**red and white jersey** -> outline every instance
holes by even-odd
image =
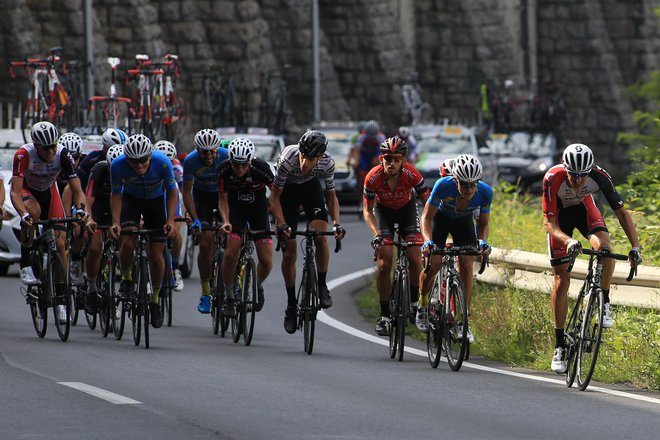
[[[424,203],[428,197],[429,190],[425,183],[422,175],[411,163],[406,162],[403,166],[395,188],[392,190],[387,182],[390,176],[385,171],[383,165],[378,165],[372,168],[366,176],[364,186],[364,197],[365,201],[374,200],[380,205],[390,209],[399,209],[405,205],[413,198],[413,189]]]
[[[591,198],[594,193],[601,191],[607,200],[611,208],[615,210],[623,206],[623,201],[614,186],[610,175],[603,169],[595,165],[590,172],[586,181],[577,192],[568,184],[568,174],[563,165],[555,165],[546,172],[543,181],[543,194],[542,203],[544,215],[548,217],[552,216],[556,217],[560,209],[580,204],[585,202],[584,198]],[[594,202],[587,200],[588,204]]]
[[[24,180],[24,186],[39,191],[44,191],[49,189],[54,183],[61,171],[63,176],[66,180],[77,177],[74,167],[75,160],[67,149],[58,145],[54,159],[50,162],[46,162],[39,157],[37,153],[37,148],[31,143],[24,145],[15,152],[13,163],[13,177],[22,177]]]

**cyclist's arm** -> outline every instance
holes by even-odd
[[[218,209],[222,219],[225,223],[229,223],[229,207],[227,193],[221,190],[218,195]]]
[[[185,208],[193,220],[197,219],[197,214],[193,194],[192,195],[193,181],[184,180],[182,187],[182,195]]]
[[[430,203],[426,203],[420,220],[421,231],[425,241],[432,240],[432,231],[433,219],[439,207],[433,205]]]
[[[113,226],[120,224],[121,213],[122,207],[122,193],[111,193],[110,201],[112,221]]]
[[[489,234],[489,221],[490,213],[481,213],[477,220],[477,239],[487,241]]]
[[[274,184],[271,191],[270,200],[270,204],[271,210],[276,221],[276,226],[278,227],[286,223],[283,214],[280,200],[283,189]]]
[[[561,241],[566,245],[571,238],[571,237],[564,233],[559,226],[557,222],[557,218],[554,216],[544,216],[544,225],[547,232],[551,236],[557,240]]]
[[[613,210],[618,219],[631,244],[632,247],[640,247],[639,239],[632,217],[627,209],[623,207]]]
[[[86,200],[85,195],[82,189],[80,179],[77,177],[73,177],[68,180],[69,187],[71,188],[74,204],[74,206],[80,208],[82,204],[84,204]]]
[[[166,223],[171,225],[173,229],[176,215],[176,211],[178,204],[178,196],[177,187],[175,187],[166,191],[166,198],[167,216]]]
[[[340,214],[339,202],[338,201],[335,190],[326,191],[326,203],[328,207],[329,213],[334,224],[339,224],[340,222],[339,216]]]
[[[368,227],[371,231],[373,236],[377,236],[380,232],[375,215],[374,216],[373,210],[375,203],[375,199],[367,199],[365,196],[363,206],[363,217]]]
[[[17,212],[21,217],[28,212],[22,197],[21,193],[23,188],[24,182],[24,178],[17,176],[12,176],[11,182],[10,199],[13,205]]]

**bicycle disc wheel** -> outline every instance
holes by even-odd
[[[603,300],[603,294],[601,289],[592,289],[588,301],[583,322],[581,336],[579,340],[577,366],[577,380],[580,390],[584,391],[587,387],[590,381],[594,371],[598,355],[602,335],[604,307]]]
[[[399,310],[396,316],[397,324],[398,341],[397,354],[397,358],[400,363],[403,359],[405,348],[405,332],[406,324],[410,307],[409,304],[410,299],[408,274],[404,270],[399,277],[398,295],[399,293]]]
[[[440,302],[437,277],[430,295],[430,302],[428,310],[429,322],[429,330],[426,336],[427,348],[427,355],[432,368],[437,368],[439,364],[441,357],[442,331],[442,323],[441,319],[442,313],[442,305]]]
[[[43,306],[43,302],[38,299],[45,294],[38,285],[37,287],[30,286],[27,292],[27,303],[29,304],[32,321],[36,332],[39,338],[43,338],[45,336],[47,329],[47,323],[48,319],[47,308]]]
[[[248,258],[246,263],[243,281],[242,304],[243,338],[246,346],[250,345],[253,337],[254,326],[256,317],[257,295],[257,286],[255,262],[252,258]]]
[[[468,326],[467,305],[464,296],[464,289],[461,281],[457,279],[458,283],[446,286],[448,290],[443,311],[443,325],[444,329],[443,340],[443,345],[448,361],[450,368],[454,371],[458,371],[461,367],[464,360],[466,349],[469,342],[466,334]]]
[[[55,282],[56,278],[56,273],[60,273],[64,278],[66,273],[61,257],[58,253],[53,253],[48,259],[46,289],[47,297],[53,299],[53,315],[55,324],[59,337],[63,342],[67,340],[69,335],[71,323],[71,297],[68,290],[63,297],[58,297],[56,294]],[[58,309],[61,304],[65,309],[65,319],[63,323],[58,318]]]

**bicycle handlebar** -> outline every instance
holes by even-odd
[[[489,254],[485,254],[480,250],[472,246],[459,247],[457,246],[452,246],[441,249],[435,248],[431,250],[431,256],[438,255],[453,257],[458,256],[480,256],[482,257],[478,274],[482,274],[487,266],[489,265]],[[428,273],[430,269],[432,258],[427,258],[424,270],[424,273]]]
[[[304,231],[294,232],[287,238],[293,239],[297,236],[303,236],[307,238],[313,238],[316,236],[333,236],[335,235],[334,231],[317,231],[313,229],[308,229]],[[278,242],[276,247],[276,251],[279,251],[280,249],[284,250],[286,246],[286,241],[281,240],[279,236],[275,233],[278,239]],[[341,239],[336,239],[336,245],[334,251],[337,254],[341,249]]]
[[[126,74],[138,76],[143,75],[164,75],[165,71],[162,69],[130,69],[126,70]]]
[[[46,227],[52,226],[58,224],[79,222],[83,219],[76,217],[66,217],[64,218],[58,218],[43,220],[33,220],[32,223],[34,225],[42,225]]]
[[[601,250],[597,251],[592,249],[583,249],[582,252],[583,254],[593,256],[599,256],[603,258],[607,258],[624,261],[626,261],[630,258],[626,255],[613,253],[608,250]],[[630,282],[637,273],[637,264],[635,260],[631,260],[631,266],[628,277],[626,279],[627,282]],[[572,262],[569,266],[571,269],[575,261],[576,256],[572,258]]]
[[[412,247],[418,247],[422,246],[422,242],[399,241],[394,241],[390,244],[397,247],[405,247],[403,248]],[[379,251],[383,244],[384,243],[382,243],[375,245],[374,250],[373,261],[376,261]]]

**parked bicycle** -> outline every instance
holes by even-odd
[[[601,341],[603,326],[604,304],[603,293],[600,286],[604,259],[628,260],[628,256],[612,253],[608,250],[597,251],[583,248],[582,253],[590,256],[588,268],[584,283],[580,290],[571,314],[565,328],[566,364],[566,384],[570,388],[577,376],[579,390],[585,391],[592,377],[598,356]],[[633,260],[627,280],[629,283],[637,272],[636,264]],[[568,270],[571,271],[578,253],[574,253],[571,257]]]
[[[468,316],[469,316],[463,283],[456,267],[456,257],[463,256],[481,256],[481,264],[478,274],[483,273],[488,262],[488,255],[482,253],[474,247],[457,247],[447,243],[446,248],[433,250],[432,255],[443,255],[442,266],[437,275],[430,295],[429,314],[429,330],[426,337],[429,362],[434,369],[438,367],[441,356],[441,350],[445,352],[449,366],[453,371],[457,371],[461,368],[463,361],[469,357],[469,341],[466,335],[468,327]],[[431,258],[428,258],[425,271],[430,269]]]
[[[127,75],[131,75],[137,78],[138,83],[133,100],[133,115],[134,121],[133,126],[137,133],[143,134],[151,139],[162,139],[162,122],[159,118],[154,120],[154,111],[152,97],[154,87],[153,78],[156,75],[165,75],[164,69],[151,69],[144,64],[149,61],[149,56],[144,54],[139,54],[135,56],[137,67],[126,71]]]
[[[116,71],[121,62],[119,58],[113,57],[108,57],[107,61],[111,69],[111,78],[109,92],[107,96],[93,96],[89,98],[88,113],[88,125],[95,127],[99,127],[97,131],[101,132],[106,128],[118,128],[120,125],[125,128],[127,132],[131,133],[132,105],[132,99],[117,95],[116,78]],[[124,123],[120,124],[121,120]]]
[[[155,67],[153,75],[153,81],[151,93],[152,107],[152,123],[154,132],[159,134],[170,141],[174,141],[178,134],[179,122],[182,116],[182,106],[180,101],[175,92],[175,82],[179,75],[179,69],[178,56],[174,54],[166,54],[161,62],[147,59],[142,61],[142,66],[147,67]],[[161,139],[159,135],[156,139]]]

